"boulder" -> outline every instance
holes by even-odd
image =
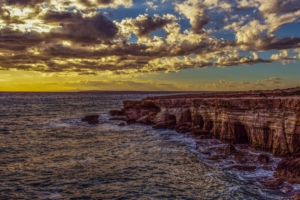
[[[167,128],[165,123],[159,123],[152,126],[152,128],[156,130],[159,129],[166,129]]]
[[[175,125],[176,125],[176,121],[172,120],[167,121],[165,122],[168,129],[174,129]]]
[[[300,200],[300,194],[296,194],[291,198],[294,200]]]
[[[191,129],[191,131],[190,131],[192,135],[197,136],[210,135],[212,134],[208,131],[203,130],[199,128],[195,128],[197,129]]]
[[[284,180],[282,179],[274,179],[276,180],[272,180],[260,182],[261,184],[268,188],[275,189],[279,189],[282,184],[284,183]]]
[[[229,143],[225,150],[226,153],[228,154],[232,154],[237,152],[236,147],[235,149],[234,145],[230,144]]]
[[[111,110],[110,113],[112,116],[123,116],[124,114],[125,113],[121,110]]]
[[[205,155],[209,155],[212,154],[208,151],[199,151],[203,154]]]
[[[227,155],[212,155],[214,156],[210,156],[210,157],[206,159],[210,160],[214,160],[225,159],[227,158]]]
[[[235,169],[243,171],[254,171],[256,168],[256,166],[241,165],[233,165],[235,166],[231,166],[230,169]]]
[[[262,164],[268,164],[270,159],[269,160],[269,156],[265,154],[260,154],[258,157],[258,162],[260,162]]]
[[[137,123],[135,119],[129,119],[125,122],[127,122],[127,124],[132,124]]]
[[[276,167],[276,172],[274,173],[274,177],[278,178],[282,178],[286,180],[294,182],[299,182],[300,184],[300,158],[296,159],[289,159],[283,158],[278,164],[277,169]]]
[[[118,125],[119,126],[125,126],[125,123],[123,122]]]
[[[175,128],[175,131],[179,133],[188,133],[189,131],[189,127],[184,124],[182,126]]]
[[[292,190],[293,192],[293,187],[290,185],[288,184],[286,185],[281,189],[287,193],[291,192]]]
[[[112,121],[113,120],[117,120],[126,121],[128,119],[125,117],[111,117],[113,118],[108,119]]]
[[[211,135],[203,135],[197,136],[197,138],[202,139],[210,139],[214,136],[210,134]]]
[[[146,115],[142,117],[135,121],[142,124],[144,124],[148,125],[152,124],[152,121],[150,116],[148,115]]]
[[[88,124],[93,125],[100,123],[99,122],[99,118],[98,120],[99,116],[100,115],[89,115],[85,117],[81,120],[84,122],[88,122]]]

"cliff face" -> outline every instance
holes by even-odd
[[[178,132],[183,133],[188,132],[206,135],[211,134],[225,142],[234,143],[247,143],[255,149],[272,152],[275,156],[287,156],[300,157],[300,123],[299,119],[300,109],[300,98],[295,96],[293,97],[268,98],[262,97],[247,97],[239,98],[235,97],[215,98],[202,96],[194,98],[190,95],[187,99],[183,95],[172,98],[168,97],[162,97],[150,98],[139,101],[124,101],[124,112],[130,122],[137,122],[147,124],[153,124],[153,128],[165,128],[174,129]]]

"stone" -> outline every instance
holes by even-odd
[[[293,191],[293,187],[292,186],[288,184],[289,185],[285,185],[282,189],[284,191],[286,192],[284,193],[291,193],[289,192]]]
[[[264,154],[260,154],[258,157],[258,162],[260,162],[262,164],[268,164],[270,159],[268,155]]]
[[[226,153],[228,154],[232,154],[237,152],[236,147],[235,149],[234,145],[230,144],[228,144],[225,150]]]
[[[95,125],[99,123],[99,118],[98,120],[99,116],[100,115],[89,115],[85,117],[82,119],[82,122],[88,122],[88,124],[93,125]]]
[[[211,135],[203,135],[197,136],[197,138],[202,139],[210,139],[214,137],[210,134]]]
[[[182,124],[182,126],[175,128],[175,131],[179,133],[188,133],[189,131],[189,127],[184,124]]]
[[[125,123],[123,122],[118,125],[119,126],[125,126]]]
[[[199,151],[203,154],[205,155],[209,155],[212,154],[208,151]]]
[[[151,125],[152,123],[151,117],[148,115],[146,115],[142,117],[135,121],[142,124]]]
[[[297,182],[297,179],[300,184],[300,158],[296,159],[289,159],[283,158],[278,164],[277,169],[276,167],[276,172],[274,173],[274,177],[286,179],[284,180],[290,180],[293,182]]]
[[[112,116],[120,116],[124,115],[124,112],[119,110],[111,110],[110,113]]]
[[[268,188],[275,189],[279,189],[280,187],[284,182],[284,180],[282,179],[277,179],[268,181],[260,182],[261,184]]]
[[[125,121],[128,119],[125,117],[113,117],[109,119],[110,121],[117,120]]]
[[[213,160],[226,159],[227,157],[227,155],[215,155],[213,156],[208,157],[210,158],[206,158],[209,160]]]
[[[129,119],[125,122],[127,122],[127,124],[133,124],[137,123],[135,119]]]
[[[153,124],[152,128],[157,130],[158,129],[166,129],[167,128],[165,124],[166,123],[159,123],[154,125]]]
[[[174,129],[176,124],[176,121],[172,120],[169,120],[165,122],[168,129]]]
[[[203,130],[199,128],[194,128],[196,129],[191,129],[191,131],[190,131],[192,135],[197,136],[207,135],[211,135],[211,133],[207,131]]]
[[[233,165],[235,166],[231,166],[230,169],[235,169],[243,171],[254,171],[256,168],[256,166],[241,165]]]
[[[295,200],[300,200],[300,194],[294,194],[296,195],[292,196],[292,199]]]

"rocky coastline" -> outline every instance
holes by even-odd
[[[229,144],[225,151],[228,154],[236,154],[235,145],[240,144],[245,144],[254,149],[272,153],[274,156],[283,158],[279,164],[274,175],[278,180],[283,180],[295,183],[300,183],[300,88],[290,88],[292,89],[264,91],[236,92],[227,92],[177,95],[148,97],[139,101],[123,101],[124,107],[120,110],[113,110],[109,112],[113,116],[112,120],[126,120],[128,124],[137,123],[152,125],[153,129],[172,129],[179,133],[188,133],[204,140],[212,137],[218,139],[224,143]],[[260,155],[256,162],[269,163],[269,158],[265,155]],[[255,168],[247,167],[235,166],[235,168],[243,170],[252,170]],[[219,159],[216,154],[213,159]]]

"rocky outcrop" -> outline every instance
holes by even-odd
[[[111,110],[110,113],[112,116],[123,116],[124,114],[123,110]]]
[[[292,160],[290,159],[282,159],[279,163],[276,169],[275,175],[273,176],[277,178],[288,179],[290,183],[291,182],[300,183],[300,158]]]
[[[300,123],[299,119],[300,111],[300,97],[262,98],[258,97],[256,98],[221,98],[217,99],[213,98],[166,99],[162,98],[150,99],[146,99],[139,101],[124,101],[124,112],[129,120],[139,122],[145,124],[153,124],[155,129],[163,128],[174,129],[180,133],[185,133],[190,132],[194,134],[211,134],[222,141],[235,144],[246,143],[255,149],[270,152],[277,156],[287,156],[300,157]]]
[[[270,159],[268,155],[262,154],[261,153],[258,157],[258,162],[262,163],[260,164],[265,164],[269,163]]]
[[[144,124],[151,124],[154,129],[172,129],[180,133],[189,133],[202,139],[214,137],[224,142],[231,144],[248,144],[254,149],[273,153],[275,156],[296,158],[300,158],[300,104],[299,87],[285,90],[264,91],[225,93],[216,93],[180,95],[153,97],[149,97],[140,101],[124,101],[124,107],[122,111],[131,122],[138,122]],[[264,164],[269,162],[267,156],[262,155],[257,161]],[[229,148],[230,153],[234,153],[233,148]]]
[[[99,123],[99,118],[98,120],[99,116],[100,115],[91,115],[84,117],[82,120],[82,122],[88,122],[88,124],[93,125],[95,125]]]

